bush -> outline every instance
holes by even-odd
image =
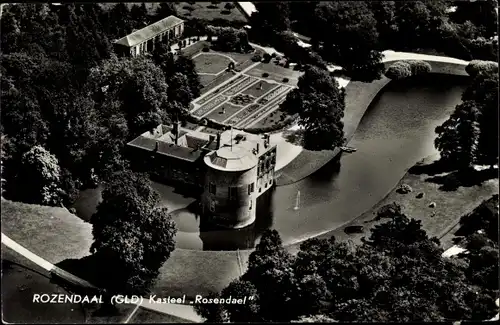
[[[401,184],[401,185],[397,190],[398,193],[401,194],[406,194],[412,192],[412,187],[407,184]]]
[[[233,3],[229,2],[227,3],[226,3],[224,7],[225,9],[230,10],[235,8],[235,5]]]
[[[221,14],[224,15],[230,15],[231,13],[231,11],[226,9],[222,10],[221,9]]]
[[[274,52],[271,54],[271,58],[276,58],[277,56],[276,52]]]
[[[465,70],[471,77],[475,77],[481,73],[485,73],[489,72],[498,73],[499,69],[498,68],[498,64],[497,62],[489,61],[473,60],[466,66]]]
[[[256,54],[252,57],[252,61],[255,62],[260,62],[262,60],[262,56],[260,54]]]
[[[208,46],[204,46],[202,49],[203,52],[209,52],[210,51],[210,47]]]
[[[269,63],[272,57],[267,53],[266,52],[263,56],[263,58],[264,62]]]
[[[289,82],[289,78],[285,78],[282,80],[284,83],[288,83]]]
[[[410,64],[412,76],[417,76],[426,74],[431,72],[432,69],[430,64],[427,62],[419,60],[409,60],[405,62],[407,62]]]
[[[269,77],[269,73],[265,72],[262,74],[262,77],[266,78]]]
[[[399,80],[407,78],[411,76],[412,72],[410,64],[406,62],[402,61],[397,61],[389,67],[385,73],[385,76],[391,79],[395,80]]]

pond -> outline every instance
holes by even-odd
[[[467,84],[467,78],[441,75],[431,75],[427,80],[413,84],[391,83],[384,89],[382,94],[368,109],[349,145],[358,149],[355,153],[345,154],[333,160],[308,178],[287,186],[278,187],[259,199],[257,206],[257,221],[252,225],[241,230],[211,231],[200,231],[200,217],[191,212],[189,205],[195,200],[175,193],[171,187],[159,184],[153,186],[162,194],[162,204],[169,207],[178,227],[177,248],[201,250],[231,250],[253,248],[265,229],[272,228],[278,230],[285,244],[292,244],[313,236],[319,235],[339,227],[368,210],[389,193],[410,167],[423,158],[436,153],[434,146],[435,127],[445,121],[460,101],[461,95]],[[97,201],[98,190],[84,192],[75,206],[82,217],[91,215]],[[294,209],[299,191],[300,195],[298,209]]]

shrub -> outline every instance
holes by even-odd
[[[224,10],[221,10],[221,14],[223,15],[227,15],[231,14],[231,11],[226,9],[222,9]]]
[[[412,72],[410,64],[406,62],[402,61],[397,61],[389,67],[385,73],[386,77],[387,77],[394,80],[399,80],[407,78],[411,76]]]
[[[395,216],[401,215],[402,213],[402,209],[401,205],[395,202],[383,206],[377,211],[377,215],[376,220],[378,220],[386,218],[392,218]]]
[[[202,49],[203,52],[209,52],[210,50],[209,46],[204,46]]]
[[[262,56],[260,54],[256,54],[252,57],[252,61],[254,62],[258,62],[262,61]]]
[[[264,62],[269,63],[272,57],[267,53],[266,52],[263,56],[263,58]]]
[[[282,80],[284,83],[288,83],[289,82],[289,78],[285,78]]]
[[[409,60],[408,63],[410,64],[412,76],[416,76],[423,75],[428,73],[432,71],[431,65],[427,62],[419,60]]]
[[[498,64],[497,62],[489,61],[473,60],[466,66],[465,70],[471,77],[475,77],[481,73],[491,72],[498,73],[499,69],[498,68]]]
[[[269,77],[269,73],[265,72],[262,74],[262,77],[266,78]]]
[[[277,56],[276,52],[274,52],[271,54],[271,58],[276,58]]]
[[[407,184],[401,184],[401,185],[397,190],[398,193],[402,194],[406,194],[412,192],[412,187]]]
[[[235,5],[233,3],[229,2],[227,2],[224,7],[225,9],[230,10],[235,8]]]

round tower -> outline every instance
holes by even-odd
[[[257,171],[258,159],[252,152],[243,147],[235,147],[225,146],[204,156],[204,161],[206,165],[205,183],[202,201],[203,217],[213,224],[229,228],[241,228],[251,224],[255,221],[256,197],[255,185],[257,178]]]

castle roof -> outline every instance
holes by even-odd
[[[250,169],[256,166],[258,162],[258,158],[250,151],[243,147],[237,146],[232,147],[225,145],[219,149],[207,155],[204,159],[205,163],[212,168],[227,171],[242,171]]]
[[[163,32],[170,29],[175,26],[183,22],[183,20],[172,15],[170,16],[150,25],[147,26],[130,34],[115,41],[114,43],[129,47],[132,47],[150,39]]]

